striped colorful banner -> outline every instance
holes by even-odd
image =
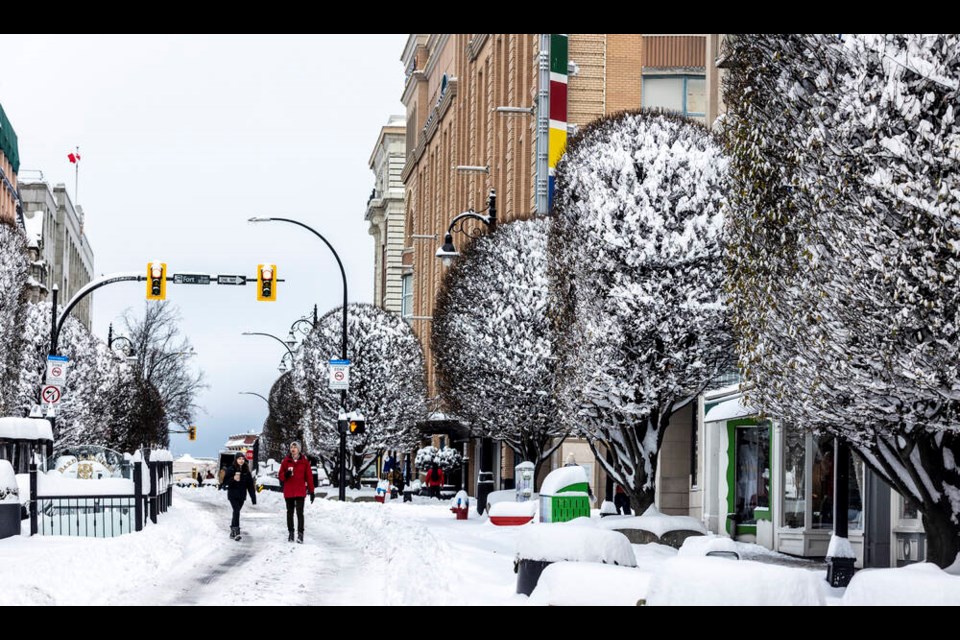
[[[550,60],[549,121],[548,165],[549,169],[549,197],[551,208],[553,199],[556,167],[565,150],[567,140],[568,86],[568,34],[551,34]]]

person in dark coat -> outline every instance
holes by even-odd
[[[282,484],[287,511],[288,540],[293,543],[294,535],[293,515],[295,510],[297,517],[297,542],[302,544],[304,532],[304,502],[308,494],[312,504],[315,498],[313,475],[309,459],[301,454],[300,443],[292,442],[289,448],[290,453],[282,461],[278,474],[278,478]]]
[[[200,488],[203,486],[203,476],[202,472],[198,470],[196,477],[197,483],[197,487]]]
[[[236,538],[240,533],[240,511],[246,499],[246,494],[249,494],[253,505],[257,502],[253,478],[246,462],[245,453],[237,453],[234,464],[226,468],[222,488],[226,489],[232,509],[231,532],[231,537]]]
[[[630,505],[630,499],[622,485],[617,484],[616,486],[614,498],[614,503],[617,513],[623,515],[631,515],[632,511]]]

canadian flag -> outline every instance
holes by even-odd
[[[80,155],[81,154],[72,152],[68,154],[68,159],[71,163],[75,164],[79,162],[80,160]]]

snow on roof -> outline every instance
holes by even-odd
[[[650,532],[659,537],[670,531],[697,531],[706,535],[707,531],[701,520],[688,516],[675,516],[662,514],[652,506],[642,516],[630,517],[607,517],[600,520],[597,524],[598,528],[611,530],[628,529],[636,529]]]
[[[704,422],[713,422],[724,421],[749,416],[756,415],[758,412],[751,407],[745,405],[742,398],[738,397],[733,399],[722,402],[708,410],[705,415]]]
[[[559,468],[549,473],[544,480],[539,493],[542,495],[555,495],[567,487],[580,483],[588,483],[586,471],[584,468],[578,465],[572,465]]]
[[[152,450],[150,457],[151,462],[173,462],[173,457],[170,451],[164,449]]]
[[[636,567],[636,558],[630,543],[624,535],[618,532],[602,530],[587,526],[572,526],[564,524],[538,524],[524,528],[517,539],[517,555],[519,559],[535,560],[553,562],[566,560],[586,562],[599,562],[630,567]]]
[[[47,419],[27,418],[4,417],[0,419],[0,438],[32,440],[53,440],[53,434],[51,424]]]

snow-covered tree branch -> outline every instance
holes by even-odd
[[[724,197],[727,161],[705,127],[677,116],[652,112],[617,114],[593,123],[572,140],[558,168],[557,196],[549,257],[560,340],[559,353],[561,360],[559,394],[568,423],[589,439],[601,464],[629,494],[640,512],[653,503],[658,452],[672,414],[698,395],[712,379],[729,367],[732,349],[723,289],[721,204]]]
[[[408,324],[398,317],[369,304],[354,303],[348,306],[348,357],[351,361],[350,388],[346,395],[346,412],[358,410],[366,417],[366,434],[349,436],[347,468],[352,470],[355,480],[386,449],[412,449],[420,440],[418,425],[425,417],[425,388],[422,348]],[[325,467],[330,469],[336,466],[339,442],[337,419],[340,412],[340,392],[328,389],[328,361],[341,353],[342,308],[337,308],[323,316],[314,330],[304,341],[296,354],[294,379],[304,404],[309,434],[310,450],[323,458]]]
[[[469,422],[474,435],[491,437],[507,444],[523,459],[533,462],[538,470],[566,436],[568,428],[560,423],[554,386],[556,365],[554,329],[548,313],[549,293],[546,269],[546,246],[550,222],[547,218],[503,224],[494,232],[475,241],[445,275],[434,313],[432,343],[437,369],[439,390],[445,406],[458,417]]]
[[[13,391],[16,387],[18,376],[19,345],[22,321],[26,303],[26,283],[28,268],[25,241],[22,233],[18,227],[0,223],[0,415],[7,415],[12,411],[15,400]]]
[[[960,286],[960,243],[958,170],[960,138],[955,114],[960,74],[960,39],[953,35],[824,36],[752,34],[731,39],[731,68],[724,93],[730,110],[723,128],[733,165],[729,217],[729,281],[742,369],[756,385],[750,396],[755,405],[790,424],[822,429],[842,437],[901,494],[919,503],[929,541],[928,558],[945,567],[960,553],[960,477],[954,461],[960,453]]]

